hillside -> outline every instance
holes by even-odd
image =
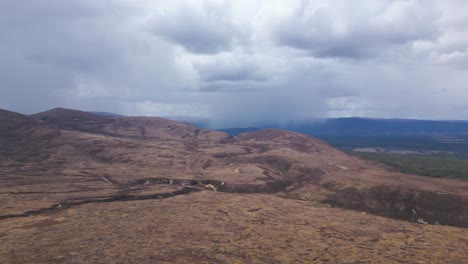
[[[255,131],[265,128],[271,128],[284,129],[317,137],[336,147],[347,151],[351,150],[367,148],[379,148],[385,151],[390,151],[406,153],[428,153],[432,152],[437,153],[454,154],[459,157],[468,157],[468,121],[432,120],[390,119],[348,118],[330,118],[328,119],[320,119],[303,122],[284,124],[258,124],[256,129],[252,127],[244,128],[226,128],[217,130],[236,136],[243,133]],[[199,124],[203,127],[208,126],[209,122]]]
[[[30,262],[30,256],[40,263],[53,261],[69,263],[78,262],[108,263],[117,257],[126,262],[264,262],[295,262],[300,259],[306,262],[351,262],[366,259],[370,262],[419,260],[423,262],[432,259],[460,263],[467,259],[463,252],[468,232],[468,182],[454,179],[434,179],[394,172],[383,166],[352,157],[320,140],[303,134],[275,129],[248,132],[234,137],[222,132],[208,130],[158,117],[107,117],[69,109],[54,109],[49,111],[29,116],[2,110],[0,114],[0,198],[4,201],[0,206],[0,236],[4,242],[0,250],[0,256],[12,262]],[[38,242],[31,246],[24,242],[30,239]]]

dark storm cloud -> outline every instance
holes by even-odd
[[[1,91],[0,106],[27,113],[31,113],[58,106],[121,112],[119,105],[128,101],[133,102],[153,97],[156,93],[162,101],[170,92],[159,93],[154,87],[177,88],[183,78],[176,77],[179,73],[172,60],[172,48],[166,44],[156,40],[135,24],[139,12],[137,7],[120,2],[112,1],[48,1],[2,1],[0,5],[0,55],[2,59],[0,66]],[[161,75],[156,77],[155,71]],[[159,62],[156,66],[153,61]]]
[[[308,61],[307,63],[293,63],[282,72],[277,74],[278,78],[272,78],[260,83],[249,83],[242,86],[245,90],[238,90],[230,93],[228,89],[223,90],[222,99],[215,103],[216,110],[213,115],[217,121],[213,126],[216,127],[233,127],[241,125],[254,126],[260,124],[287,123],[289,122],[310,120],[317,116],[322,116],[326,115],[327,107],[327,99],[342,96],[350,96],[356,93],[353,89],[344,89],[343,84],[346,80],[337,75],[335,71],[325,66],[326,64]]]
[[[60,57],[66,57],[67,50],[75,44],[63,29],[81,18],[93,16],[93,12],[87,8],[80,8],[81,4],[72,4],[69,9],[60,10],[63,6],[60,1],[49,2],[29,1],[1,1],[0,6],[0,33],[0,55],[2,59],[0,75],[2,94],[0,101],[2,105],[24,111],[29,111],[53,104],[54,101],[60,101],[61,88],[73,86],[73,81],[68,71],[49,62],[55,61]],[[52,12],[54,5],[58,8],[61,12]],[[74,51],[79,53],[81,48]],[[67,52],[71,54],[71,49]],[[58,39],[62,39],[59,43]]]
[[[230,16],[229,11],[224,5],[217,5],[218,4],[204,4],[200,10],[196,10],[187,6],[181,6],[178,10],[173,13],[167,14],[155,15],[151,21],[151,28],[154,33],[174,43],[182,46],[189,52],[205,54],[211,54],[232,49],[236,29],[231,23],[229,19]]]

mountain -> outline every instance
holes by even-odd
[[[69,129],[83,132],[110,136],[119,138],[136,139],[156,139],[167,138],[168,136],[187,137],[197,137],[201,138],[209,134],[223,134],[220,132],[210,131],[198,128],[188,124],[181,123],[167,119],[158,117],[126,117],[122,116],[114,117],[106,117],[86,112],[76,110],[56,108],[51,110],[32,115],[29,117],[40,120],[64,129]]]
[[[275,128],[288,130],[306,134],[320,136],[324,135],[329,136],[368,136],[391,135],[468,135],[468,121],[455,121],[420,120],[402,119],[381,119],[359,118],[332,118],[328,119],[319,119],[309,122],[304,122],[281,124],[259,124],[254,128],[223,128],[218,130],[225,131],[233,135],[237,135],[241,133],[263,128]],[[205,127],[210,122],[205,122],[200,125]]]
[[[367,148],[379,148],[398,151],[409,152],[439,151],[445,153],[455,153],[462,156],[468,155],[468,121],[442,121],[420,120],[396,119],[340,118],[334,119],[324,119],[299,123],[259,125],[255,128],[226,128],[217,130],[236,136],[243,133],[254,131],[266,128],[273,128],[289,130],[317,137],[341,149],[348,150]],[[204,128],[209,122],[200,125]]]
[[[50,124],[61,125],[65,127],[73,129],[86,130],[92,130],[96,128],[112,121],[111,119],[101,116],[87,112],[77,110],[73,110],[61,108],[54,108],[54,109],[32,115],[30,117],[50,123]]]
[[[235,128],[217,129],[218,130],[227,133],[230,135],[235,136],[239,135],[243,133],[245,133],[257,131],[262,129],[252,127],[249,127],[245,128]]]
[[[336,118],[334,119],[327,119],[313,123],[292,124],[282,127],[303,133],[321,135],[325,134],[330,135],[380,135],[384,134],[388,135],[395,134],[400,134],[404,135],[409,134],[468,134],[468,121],[447,121],[425,120],[397,119],[380,119],[358,118]]]
[[[204,129],[159,117],[107,117],[70,109],[59,108],[29,116],[0,110],[0,197],[3,202],[0,206],[0,236],[2,240],[0,255],[11,263],[28,263],[33,256],[35,262],[111,262],[115,259],[130,262],[290,262],[299,256],[306,262],[335,262],[367,260],[374,262],[383,262],[391,258],[396,261],[426,261],[432,257],[441,261],[460,262],[466,256],[459,244],[468,234],[468,182],[460,180],[428,178],[398,173],[383,166],[352,157],[316,138],[291,131],[268,129],[249,132],[234,137],[223,132]],[[24,243],[34,239],[34,244]]]
[[[122,117],[123,115],[107,112],[92,111],[88,111],[89,113],[94,114],[99,116],[108,117]]]

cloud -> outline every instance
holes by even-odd
[[[0,54],[2,61],[0,68],[1,89],[0,104],[5,107],[28,113],[44,110],[58,105],[77,108],[84,108],[111,111],[121,111],[120,105],[128,101],[145,100],[149,97],[160,101],[169,100],[170,94],[190,87],[186,82],[190,77],[190,73],[185,74],[174,60],[175,53],[173,47],[151,36],[141,24],[139,17],[143,11],[137,7],[114,1],[35,1],[30,9],[29,1],[3,1],[0,16],[5,23],[0,24],[1,37]]]
[[[206,2],[199,8],[182,5],[176,10],[168,13],[155,15],[151,21],[151,28],[154,33],[174,43],[182,46],[188,51],[193,53],[210,54],[232,49],[236,33],[236,29],[230,20],[230,10],[229,5]]]
[[[347,58],[359,59],[385,55],[393,49],[420,40],[432,40],[438,36],[438,29],[435,23],[439,14],[428,1],[385,1],[375,2],[358,0],[360,1],[328,1],[320,5],[314,2],[303,1],[301,6],[290,16],[277,23],[277,27],[273,31],[273,38],[281,45],[306,51],[312,56],[318,57]]]
[[[339,96],[348,96],[354,93],[351,89],[342,89],[340,86],[340,77],[336,76],[335,70],[327,63],[309,59],[305,60],[299,59],[298,61],[290,62],[289,67],[280,72],[276,72],[276,78],[272,78],[265,82],[252,84],[248,86],[244,86],[244,91],[224,92],[219,96],[219,100],[213,104],[214,108],[213,115],[215,120],[217,120],[213,126],[224,127],[243,125],[252,126],[263,124],[285,123],[297,121],[306,121],[318,116],[327,116],[327,107],[326,103],[327,99]]]
[[[258,88],[264,85],[269,79],[267,75],[269,72],[254,58],[242,52],[237,51],[208,58],[204,58],[194,62],[194,69],[197,73],[199,77],[199,87],[201,91],[210,92],[226,92],[230,93],[239,92],[252,92],[258,90]]]
[[[87,110],[113,112],[130,115],[198,115],[212,118],[217,126],[241,126],[261,123],[288,122],[328,116],[352,116],[457,119],[466,119],[468,29],[468,2],[461,0],[434,1],[410,0],[355,1],[335,0],[328,1],[308,0],[235,1],[155,0],[121,1],[107,0],[97,1],[85,0],[69,1],[49,0],[37,1],[18,0],[0,2],[0,107],[24,113],[33,113],[59,106]]]
[[[465,48],[467,49],[461,51],[457,50],[447,53],[440,54],[436,59],[438,63],[443,64],[454,65],[458,66],[462,68],[468,69],[468,48]]]
[[[198,66],[197,69],[201,76],[204,82],[209,82],[226,81],[230,82],[249,81],[257,81],[259,82],[265,80],[265,77],[261,75],[261,73],[257,72],[257,69],[251,65],[212,65],[208,66]]]

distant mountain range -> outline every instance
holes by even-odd
[[[468,135],[468,121],[464,121],[450,120],[446,121],[432,120],[392,119],[349,118],[348,118],[332,118],[328,119],[322,119],[309,122],[282,124],[270,124],[260,125],[253,127],[224,128],[218,130],[226,132],[232,135],[268,128],[275,128],[288,130],[305,134],[319,136],[323,135],[334,136],[364,136],[387,135]],[[207,127],[209,123],[195,122],[192,124],[203,127]]]
[[[106,117],[122,117],[123,115],[107,112],[92,111],[88,111],[88,113],[94,114],[99,116]]]
[[[252,127],[241,127],[217,129],[211,126],[208,120],[199,120],[193,119],[184,121],[199,127],[206,128],[211,128],[217,130],[222,131],[234,136],[267,128],[273,128],[287,130],[305,134],[317,137],[339,148],[349,150],[349,149],[375,147],[412,151],[429,150],[433,150],[468,154],[468,121],[448,120],[425,120],[403,119],[382,119],[360,118],[332,118],[328,119],[318,119],[309,122],[280,124],[265,124]],[[179,118],[179,121],[184,120]]]
[[[379,119],[355,117],[345,118],[338,118],[318,119],[308,122],[292,122],[284,124],[278,124],[272,123],[268,124],[260,123],[254,126],[244,127],[218,128],[212,125],[213,122],[209,118],[176,116],[168,116],[164,118],[187,123],[203,128],[213,129],[229,133],[234,136],[244,133],[269,128],[283,129],[310,135],[321,136],[325,135],[330,136],[371,136],[394,135],[468,135],[468,121],[464,120],[428,120],[406,119]],[[123,115],[113,113],[89,111],[89,113],[105,117],[122,117]]]
[[[468,121],[447,121],[425,120],[397,119],[379,119],[357,118],[336,118],[323,120],[322,122],[297,124],[287,125],[282,128],[308,134],[325,135],[323,134],[332,135],[400,135],[423,134],[468,134]]]

